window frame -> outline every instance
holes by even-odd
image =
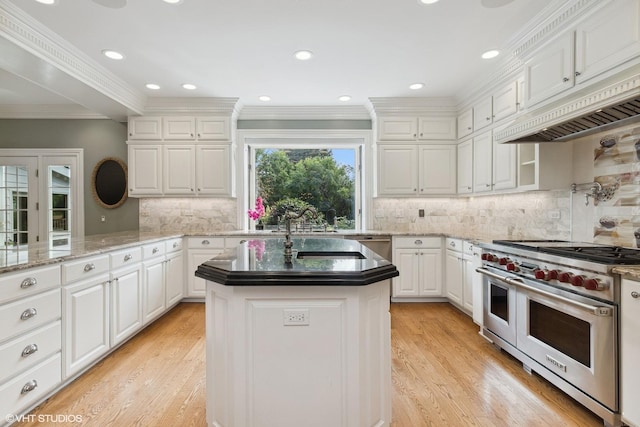
[[[253,153],[255,148],[352,148],[356,150],[356,187],[356,227],[354,231],[365,231],[371,223],[370,208],[372,201],[372,183],[373,179],[370,166],[372,157],[371,136],[371,130],[239,130],[237,136],[239,157],[238,164],[242,166],[236,169],[237,194],[238,228],[245,231],[255,231],[255,223],[249,220],[247,210],[252,209],[255,198],[255,157]]]

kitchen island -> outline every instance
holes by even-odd
[[[390,425],[391,407],[390,319],[389,313],[390,279],[398,275],[396,267],[357,242],[338,239],[299,238],[292,240],[293,257],[290,263],[285,262],[283,238],[250,240],[200,265],[195,274],[207,281],[206,298],[207,378],[207,421],[210,426],[385,426]]]

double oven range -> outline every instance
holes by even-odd
[[[483,335],[520,360],[527,371],[534,371],[565,392],[599,416],[603,418],[605,425],[620,425],[619,402],[619,328],[620,276],[612,272],[613,267],[624,265],[640,265],[640,250],[595,244],[560,241],[495,241],[483,244],[482,266],[476,270],[483,275]]]

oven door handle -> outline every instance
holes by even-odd
[[[575,306],[600,317],[608,317],[612,316],[612,309],[609,307],[594,306],[569,299],[541,289],[527,285],[519,279],[505,278],[506,282],[514,286],[520,287],[535,293],[537,293],[549,298],[557,300],[567,304]]]
[[[499,280],[508,284],[510,284],[509,282],[509,278],[492,272],[484,268],[478,267],[477,269],[476,267],[476,272],[483,274],[495,279]]]

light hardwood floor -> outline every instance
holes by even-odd
[[[446,303],[392,304],[393,427],[456,426],[602,426],[601,420],[538,376],[527,374],[518,362],[483,339],[470,318]],[[204,304],[182,303],[53,397],[33,411],[35,422],[18,424],[24,426],[53,424],[37,422],[37,415],[77,415],[82,417],[82,423],[55,423],[55,426],[74,425],[101,426],[205,426],[205,357]]]

